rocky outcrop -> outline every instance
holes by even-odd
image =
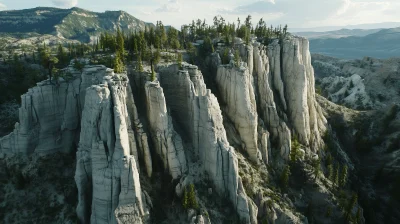
[[[322,145],[321,133],[326,129],[326,121],[320,109],[315,100],[314,75],[307,40],[303,38],[289,36],[280,42],[276,40],[267,47],[255,42],[249,46],[237,42],[237,46],[241,59],[245,62],[238,68],[232,64],[219,66],[215,79],[218,85],[219,93],[224,104],[223,110],[234,124],[243,142],[243,147],[249,155],[251,160],[256,161],[260,153],[265,163],[268,159],[266,155],[271,154],[265,146],[271,141],[272,147],[278,149],[281,158],[288,159],[290,151],[292,136],[297,137],[302,144],[309,146],[316,152]]]
[[[77,208],[78,220],[83,223],[148,223],[151,199],[141,187],[139,173],[145,173],[150,178],[153,174],[153,157],[176,181],[180,179],[176,191],[179,196],[188,183],[210,180],[214,187],[209,189],[212,195],[214,188],[218,195],[227,197],[243,223],[257,223],[257,219],[270,212],[269,219],[287,222],[293,218],[283,210],[272,208],[262,198],[255,203],[247,194],[249,181],[245,181],[245,174],[239,175],[238,149],[244,149],[253,163],[262,160],[266,164],[275,159],[289,160],[292,136],[297,137],[301,143],[315,152],[323,145],[320,133],[324,131],[326,121],[315,101],[313,69],[311,65],[307,39],[289,37],[280,41],[275,41],[267,47],[255,42],[248,46],[240,42],[236,43],[243,61],[240,65],[220,65],[220,58],[215,54],[208,58],[211,64],[208,69],[218,69],[207,76],[216,96],[207,88],[202,75],[197,66],[182,63],[182,67],[176,64],[162,65],[157,68],[159,81],[148,81],[149,75],[142,73],[132,74],[134,85],[130,85],[127,75],[117,74],[103,66],[86,66],[82,73],[70,68],[66,68],[74,74],[71,80],[60,80],[57,85],[44,81],[23,96],[20,111],[20,123],[16,124],[14,132],[0,140],[0,152],[8,154],[31,153],[73,152],[77,148],[75,181],[77,185],[79,202]],[[208,222],[202,214],[193,220],[199,224]],[[141,178],[147,190],[148,179]],[[247,164],[247,160],[243,158],[240,165]],[[139,171],[139,162],[145,170]],[[263,175],[269,175],[266,167]],[[258,163],[257,168],[266,166]],[[135,100],[142,103],[136,105]]]
[[[308,145],[315,151],[317,151],[321,145],[320,129],[324,131],[324,123],[326,122],[322,115],[316,109],[317,105],[315,99],[315,87],[314,72],[311,63],[311,56],[309,50],[309,43],[307,39],[298,37],[296,38],[290,38],[283,40],[281,48],[282,62],[281,60],[282,73],[282,77],[285,87],[285,96],[288,108],[287,113],[290,122],[293,127],[292,130],[302,143]]]
[[[130,133],[133,133],[130,126],[130,118],[128,114],[126,99],[128,81],[126,75],[116,75],[112,74],[104,76],[102,84],[90,86],[86,91],[85,103],[82,115],[81,127],[83,131],[80,134],[80,140],[77,155],[77,164],[75,178],[77,184],[79,201],[77,209],[78,219],[83,223],[141,223],[145,222],[146,208],[146,200],[140,186],[137,163],[132,151],[133,139]]]
[[[286,109],[286,102],[283,93],[283,83],[280,77],[280,70],[276,68],[274,72],[269,69],[271,67],[280,61],[280,57],[268,58],[266,48],[258,43],[254,43],[253,47],[254,67],[254,75],[256,76],[257,84],[257,91],[259,103],[259,109],[261,117],[265,123],[267,128],[271,134],[270,139],[275,143],[275,147],[279,149],[281,157],[287,159],[290,151],[291,141],[291,134],[289,129],[284,121],[285,115],[282,120],[278,114],[277,105],[281,105],[283,111]],[[275,93],[279,96],[277,104],[275,102],[274,93],[272,89],[275,85],[279,88]]]
[[[238,162],[235,151],[228,143],[225,130],[223,126],[221,111],[216,97],[206,87],[201,73],[196,66],[184,64],[182,71],[177,65],[173,65],[159,68],[161,86],[163,87],[167,103],[173,116],[182,127],[185,132],[189,133],[188,137],[201,164],[201,168],[206,172],[220,194],[224,195],[228,195],[231,202],[241,218],[241,219],[248,223],[257,219],[251,215],[255,209],[246,194],[243,187],[241,179],[238,173]]]
[[[355,74],[350,77],[346,77],[332,76],[326,77],[321,80],[321,86],[324,90],[327,95],[327,98],[331,101],[335,103],[343,104],[351,108],[360,109],[372,108],[374,106],[367,92],[362,78],[359,75]]]
[[[259,155],[257,141],[257,126],[258,118],[252,78],[249,72],[245,67],[237,68],[231,65],[220,65],[218,69],[216,80],[221,97],[222,97],[223,105],[227,105],[224,110],[231,121],[234,123],[235,127],[238,131],[241,138],[244,143],[244,148],[252,161],[257,162]]]
[[[151,176],[152,168],[150,152],[147,142],[147,135],[143,131],[141,127],[127,76],[114,74],[112,70],[102,66],[86,66],[81,73],[68,66],[65,71],[73,74],[67,79],[60,79],[51,83],[47,80],[39,83],[22,96],[22,105],[19,111],[20,122],[15,124],[15,130],[10,134],[0,139],[0,153],[9,154],[48,154],[58,152],[73,153],[78,146],[75,180],[77,185],[79,202],[77,209],[79,220],[83,223],[108,223],[145,222],[149,199],[144,199],[139,180],[138,164],[139,158],[143,158],[148,176]]]
[[[180,135],[175,132],[172,125],[172,119],[168,114],[163,90],[160,86],[158,82],[147,82],[145,85],[147,112],[151,134],[156,152],[163,162],[164,169],[169,171],[173,179],[175,179],[183,175],[187,170],[185,153]]]
[[[65,152],[72,152],[75,148],[79,141],[79,136],[81,112],[83,107],[86,88],[91,85],[101,83],[104,76],[110,73],[104,66],[87,66],[82,73],[70,68],[69,70],[72,74],[72,81],[59,80],[58,84],[52,84],[47,80],[38,83],[36,87],[31,88],[27,93],[21,96],[21,106],[19,110],[19,122],[16,123],[14,131],[8,135],[0,139],[0,153],[11,154],[21,153],[25,154],[29,154],[34,152],[44,154],[60,151]]]
[[[266,124],[268,130],[271,134],[272,140],[280,150],[281,156],[287,159],[290,149],[291,134],[297,137],[301,143],[310,147],[315,151],[319,150],[323,143],[321,138],[321,134],[326,128],[326,120],[315,100],[314,77],[314,73],[311,63],[311,58],[309,50],[309,44],[307,39],[299,37],[288,36],[281,41],[276,40],[266,47],[257,43],[253,43],[253,48],[248,49],[253,51],[253,66],[248,68],[257,79],[257,96],[261,117]]]

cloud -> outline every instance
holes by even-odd
[[[230,9],[221,9],[217,11],[222,14],[242,16],[251,15],[254,17],[257,16],[267,18],[271,21],[275,21],[279,20],[280,23],[288,23],[295,26],[302,26],[304,23],[324,20],[346,14],[353,5],[353,0],[252,0],[254,1],[247,4],[237,6]]]
[[[78,4],[78,0],[52,0],[53,4],[58,7],[66,8],[70,8],[76,6]]]
[[[2,3],[0,3],[0,10],[4,10],[8,7]]]
[[[181,12],[182,7],[179,1],[177,0],[169,0],[168,3],[164,4],[164,5],[157,9],[156,8],[156,12]]]

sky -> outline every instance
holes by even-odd
[[[144,21],[156,23],[159,19],[165,24],[174,26],[178,28],[183,24],[189,24],[194,18],[206,19],[210,24],[215,15],[221,15],[227,21],[237,22],[238,16],[242,22],[248,14],[252,15],[253,25],[262,17],[269,24],[288,24],[289,28],[302,28],[336,26],[388,22],[400,22],[400,0],[0,0],[0,10],[8,10],[28,8],[32,8],[40,6],[47,6],[63,8],[78,7],[93,11],[100,12],[107,10],[123,10]]]

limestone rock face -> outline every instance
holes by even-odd
[[[245,148],[251,160],[257,162],[258,149],[257,140],[257,122],[258,120],[257,109],[253,87],[252,78],[248,69],[243,68],[243,69],[233,67],[229,65],[225,66],[218,66],[218,70],[216,80],[223,102],[226,107],[225,111],[230,119],[234,124],[240,135],[245,146]]]
[[[172,113],[178,124],[182,124],[182,129],[190,135],[186,136],[190,139],[194,149],[194,153],[197,154],[202,168],[208,175],[210,180],[214,182],[217,191],[221,194],[227,194],[242,220],[249,224],[251,219],[250,204],[249,200],[243,188],[238,172],[238,161],[235,151],[228,143],[225,130],[223,124],[221,111],[216,97],[206,87],[201,73],[196,66],[184,64],[184,69],[180,71],[178,65],[173,65],[159,68],[161,80],[161,85],[165,92],[166,101]]]
[[[0,139],[0,153],[11,154],[21,153],[26,154],[35,153],[44,154],[58,152],[73,152],[79,142],[79,133],[81,129],[80,125],[86,94],[86,88],[92,85],[102,84],[104,77],[111,75],[112,71],[104,66],[85,66],[82,73],[75,70],[70,66],[65,69],[72,74],[72,79],[68,81],[61,79],[57,83],[51,83],[47,80],[38,83],[36,87],[29,89],[27,93],[21,96],[22,103],[19,112],[19,123],[16,123],[14,131],[8,135]],[[130,135],[133,153],[136,157],[136,146],[133,144],[134,140],[133,132],[128,134]]]
[[[326,120],[315,100],[314,79],[314,73],[311,63],[308,40],[298,37],[287,37],[280,44],[277,39],[267,47],[255,42],[248,46],[238,43],[238,49],[246,67],[236,68],[231,65],[219,66],[217,75],[215,79],[224,105],[223,110],[234,124],[242,140],[251,160],[256,161],[260,152],[265,163],[268,155],[272,152],[266,152],[265,146],[270,140],[272,144],[271,148],[277,148],[281,158],[288,159],[291,146],[291,139],[293,135],[302,143],[317,151],[323,144],[320,133],[326,129]],[[258,122],[258,115],[262,122]]]
[[[147,82],[145,86],[147,111],[147,114],[152,137],[156,152],[164,164],[164,169],[168,170],[173,178],[175,179],[181,176],[187,171],[186,163],[186,159],[181,137],[174,131],[172,124],[172,120],[167,111],[165,99],[163,91],[158,82]]]
[[[283,93],[283,84],[280,75],[280,70],[271,71],[270,67],[276,63],[279,63],[280,57],[271,58],[271,62],[267,55],[267,51],[264,46],[260,45],[259,43],[255,43],[253,48],[254,66],[254,76],[256,77],[257,83],[258,104],[260,109],[260,115],[266,125],[268,130],[271,134],[270,139],[278,144],[275,145],[279,149],[281,157],[287,159],[289,155],[291,143],[291,133],[284,120],[285,116],[282,119],[278,114],[277,103],[282,106],[283,111],[286,107],[286,102]],[[273,88],[278,90],[275,93],[279,95],[279,102],[275,103]],[[279,85],[274,85],[273,79],[277,83]],[[261,139],[261,141],[266,141],[265,139]]]
[[[275,148],[279,149],[280,155],[283,159],[287,159],[290,152],[291,142],[292,136],[297,137],[302,144],[309,146],[314,151],[319,150],[323,143],[320,133],[326,131],[326,121],[315,99],[314,78],[314,73],[311,63],[311,59],[308,40],[304,38],[289,36],[280,42],[276,40],[266,47],[257,42],[253,42],[251,47],[247,47],[239,46],[241,58],[247,63],[247,70],[254,79],[254,90],[257,108],[261,120],[265,125],[264,130],[261,128],[258,136],[263,137],[262,133],[268,132],[271,144],[271,148]],[[245,108],[247,104],[238,100],[230,102],[226,102],[228,107]],[[265,145],[267,141],[256,136],[256,141],[260,145]],[[226,95],[226,87],[220,86],[221,95]],[[262,153],[265,159],[265,149],[261,149]],[[248,94],[243,90],[241,96]],[[236,127],[237,128],[240,134],[240,129]]]
[[[81,108],[83,108],[83,102],[80,95],[84,96],[85,88],[82,89],[83,82],[86,85],[98,84],[108,72],[104,66],[95,66],[85,68],[82,74],[76,71],[71,70],[75,79],[69,82],[61,80],[58,85],[52,84],[47,80],[38,83],[36,87],[31,88],[27,93],[21,96],[21,106],[19,110],[19,123],[16,123],[14,131],[8,135],[0,139],[0,152],[7,154],[14,154],[18,153],[29,154],[35,152],[44,154],[58,151],[71,152],[79,140],[79,129],[81,113]],[[96,73],[95,77],[92,73]]]
[[[133,138],[129,135],[133,132],[130,125],[130,118],[128,114],[126,99],[128,81],[126,75],[111,75],[103,77],[103,83],[99,85],[93,85],[86,90],[85,104],[82,116],[81,127],[83,131],[80,134],[80,140],[77,155],[77,164],[75,176],[75,180],[78,188],[78,197],[79,201],[77,209],[78,218],[83,223],[143,223],[145,219],[146,209],[145,203],[143,203],[142,194],[136,160],[131,149]]]
[[[285,97],[287,104],[287,115],[289,120],[293,127],[293,131],[302,143],[310,146],[315,151],[317,151],[321,145],[321,138],[320,131],[324,131],[326,121],[322,114],[318,113],[315,97],[315,88],[314,71],[311,65],[311,56],[309,50],[309,43],[307,39],[299,37],[291,37],[283,40],[281,44],[282,53],[281,51],[282,58],[281,65],[282,78],[285,88]]]

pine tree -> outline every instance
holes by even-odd
[[[124,72],[125,68],[124,70],[124,65],[122,61],[117,54],[114,58],[113,62],[114,70],[115,73],[120,73]]]
[[[280,179],[282,187],[284,188],[282,189],[287,189],[289,184],[290,170],[290,166],[288,165],[287,164],[282,172]]]
[[[195,191],[194,184],[190,184],[189,189],[188,200],[188,204],[190,208],[196,209],[198,208],[198,204],[196,199],[196,195]]]
[[[320,159],[318,158],[319,159],[315,159],[312,161],[313,173],[315,177],[315,180],[319,177],[321,169],[320,164]]]
[[[59,44],[57,53],[57,57],[59,60],[59,65],[62,67],[66,66],[68,62],[67,61],[68,59],[63,47],[61,44]]]
[[[156,74],[154,70],[154,68],[152,65],[151,71],[152,69],[151,74],[151,80],[152,82],[156,81]]]
[[[229,64],[230,62],[229,53],[229,49],[227,48],[226,47],[221,58],[222,64]]]
[[[251,15],[248,15],[246,18],[245,23],[245,25],[250,31],[252,27],[251,21],[251,17],[252,19]]]
[[[119,54],[119,58],[123,61],[125,54],[124,39],[123,34],[119,28],[119,26],[117,30],[116,43],[116,53]]]
[[[180,48],[180,44],[178,38],[178,30],[174,29],[176,28],[171,27],[168,31],[167,34],[167,38],[169,47],[173,48],[174,49],[178,49]]]
[[[52,79],[53,69],[54,67],[59,61],[57,57],[51,56],[51,52],[50,51],[46,46],[44,43],[43,48],[39,48],[39,52],[40,60],[41,65],[48,70],[48,72],[50,83]]]
[[[352,214],[353,209],[357,202],[358,197],[356,193],[353,193],[352,197],[351,197],[350,201],[349,201],[345,211],[345,217],[347,221],[351,220]]]
[[[141,55],[139,55],[137,63],[138,64],[137,67],[139,72],[143,72],[144,71],[142,63]]]
[[[161,49],[165,47],[166,49],[166,44],[168,39],[166,33],[164,26],[161,21],[158,21],[157,26],[157,32],[156,32],[159,38],[159,42],[160,42],[159,46]]]
[[[344,165],[341,170],[340,181],[340,186],[343,187],[346,185],[347,181],[348,171],[348,167],[345,165]]]
[[[332,182],[337,186],[339,186],[339,165],[338,164],[336,165],[335,166],[334,174]]]
[[[182,69],[182,61],[183,63],[182,54],[180,53],[178,53],[178,56],[177,61],[180,69]]]
[[[116,46],[116,51],[113,63],[114,65],[114,72],[119,73],[120,73],[124,72],[125,68],[124,63],[125,50],[124,45],[124,37],[118,26],[117,30],[116,41],[115,40]]]
[[[234,58],[235,62],[235,66],[238,67],[240,67],[241,60],[240,55],[238,50],[236,50],[235,53]]]
[[[83,67],[84,69],[85,64],[81,63],[78,59],[74,59],[73,64],[73,68],[82,73],[83,71]]]
[[[328,175],[328,179],[333,180],[333,165],[331,164],[330,163],[327,167]]]
[[[297,139],[298,138],[294,137],[291,143],[291,149],[289,157],[290,157],[290,161],[291,163],[295,163],[298,159],[299,155],[300,144]]]

